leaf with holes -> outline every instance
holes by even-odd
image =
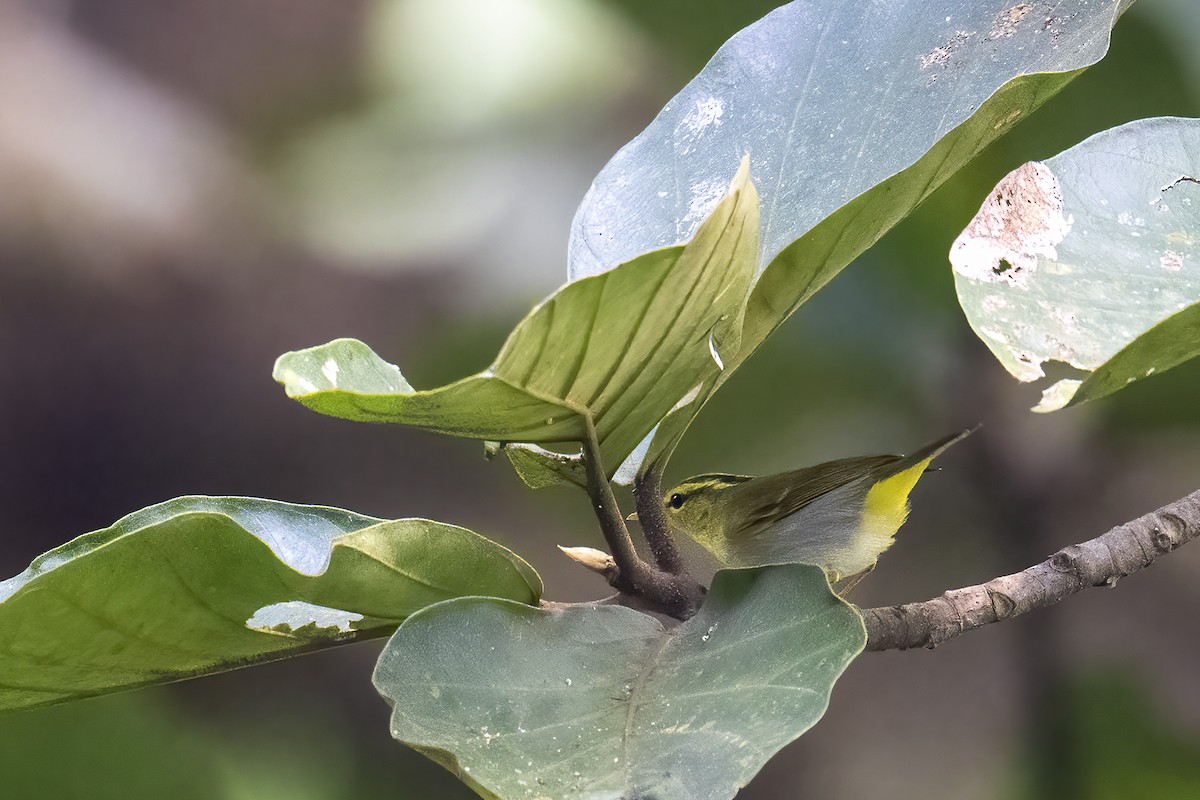
[[[426,605],[465,595],[491,595],[526,604],[539,600],[541,581],[526,563],[509,551],[468,530],[425,519],[386,521],[332,508],[235,497],[184,497],[143,509],[102,530],[86,534],[36,559],[23,573],[0,583],[0,711],[31,707],[216,672],[391,632],[401,620]]]
[[[1063,379],[1048,388],[1036,411],[1049,411],[1109,394],[1139,379],[1159,373],[1200,354],[1200,146],[1200,119],[1159,118],[1137,121],[1103,132],[1043,162],[1029,162],[1002,179],[950,251],[959,298],[973,329],[1013,375],[1024,382],[1043,378],[1042,362],[1060,361],[1090,374]]]
[[[733,165],[728,154],[747,152],[762,199],[760,274],[749,298],[740,350],[725,354],[726,369],[703,385],[698,398],[666,419],[644,451],[647,465],[672,448],[711,394],[794,310],[915,208],[952,174],[1107,52],[1111,26],[1132,0],[1067,0],[1053,3],[994,0],[899,0],[870,4],[857,0],[802,0],[779,7],[726,42],[702,71],[601,171],[576,213],[571,232],[569,274],[573,278],[597,274],[646,250],[686,240],[718,198]]]
[[[858,612],[832,594],[820,568],[791,565],[719,572],[700,614],[670,630],[650,616],[620,606],[586,606],[544,610],[504,601],[466,598],[435,605],[414,615],[402,625],[385,648],[375,671],[376,688],[393,704],[392,735],[432,757],[488,797],[608,800],[641,797],[663,800],[717,800],[733,797],[776,751],[811,727],[825,712],[833,683],[865,644],[865,630]]]

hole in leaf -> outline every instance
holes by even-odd
[[[301,601],[286,601],[265,606],[257,610],[245,623],[247,627],[261,632],[294,635],[323,636],[348,633],[354,630],[354,623],[362,620],[364,615]]]

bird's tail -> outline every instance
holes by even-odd
[[[921,448],[897,462],[899,467],[898,471],[904,471],[907,467],[925,462],[931,461],[953,445],[979,429],[980,425],[976,425],[971,428],[962,430],[939,439]]]

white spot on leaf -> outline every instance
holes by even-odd
[[[1009,341],[1008,337],[1004,334],[991,328],[981,328],[979,332],[986,337],[1001,344],[1007,345]]]
[[[275,633],[287,635],[300,635],[323,636],[347,633],[353,631],[353,623],[363,620],[363,615],[301,601],[286,601],[265,606],[257,610],[244,624],[249,628],[266,633]]]
[[[696,101],[695,106],[683,119],[680,124],[693,134],[700,134],[710,127],[720,127],[725,105],[719,98],[710,97]]]
[[[697,384],[690,390],[672,407],[671,412],[677,411],[693,402],[699,395],[702,388],[703,384]]]
[[[682,228],[690,231],[693,224],[706,218],[724,197],[727,187],[725,183],[719,180],[701,181],[692,186],[687,211],[681,221]]]
[[[1118,224],[1127,226],[1142,227],[1146,227],[1146,220],[1141,217],[1136,217],[1127,210],[1118,213],[1117,220]]]
[[[324,363],[321,369],[322,373],[329,382],[331,386],[337,387],[337,379],[340,369],[339,365],[335,359],[330,356]]]
[[[1171,250],[1166,250],[1159,259],[1159,264],[1161,268],[1168,271],[1177,272],[1182,269],[1184,258],[1184,254],[1180,252]]]
[[[922,70],[927,70],[932,67],[946,67],[957,50],[961,48],[976,32],[970,31],[960,31],[955,32],[942,46],[935,48],[919,57],[919,65]]]
[[[998,39],[1011,37],[1017,30],[1019,22],[1033,9],[1029,3],[1020,3],[1000,12],[995,19],[988,36],[989,39]]]
[[[724,370],[724,363],[718,351],[712,334],[710,334],[708,338],[708,344],[711,356],[720,370]]]
[[[1066,237],[1074,221],[1063,214],[1063,197],[1056,178],[1047,166],[1038,162],[1028,162],[1004,178],[995,188],[971,222],[953,244],[950,257],[955,273],[979,282],[1004,283],[1020,289],[1027,289],[1030,274],[1037,268],[1039,258],[1057,260],[1057,245]]]

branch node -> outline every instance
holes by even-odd
[[[996,589],[988,589],[988,593],[991,600],[992,608],[995,616],[997,620],[1001,620],[1006,619],[1013,615],[1017,608],[1017,602],[1010,596],[1004,592]]]
[[[1163,531],[1156,526],[1153,530],[1152,539],[1156,549],[1163,553],[1169,552],[1174,548],[1175,544],[1170,534]]]
[[[1083,569],[1080,561],[1078,545],[1071,545],[1055,553],[1050,562],[1051,568],[1057,572],[1073,576],[1077,581],[1082,582],[1083,574]]]
[[[588,492],[616,568],[607,571],[606,577],[611,585],[619,591],[638,599],[654,610],[682,619],[690,618],[700,608],[705,592],[704,587],[684,574],[673,574],[646,562],[639,556],[630,536],[601,459],[601,450],[596,430],[590,417],[584,417],[586,435],[582,443]],[[660,506],[662,500],[655,498]]]

